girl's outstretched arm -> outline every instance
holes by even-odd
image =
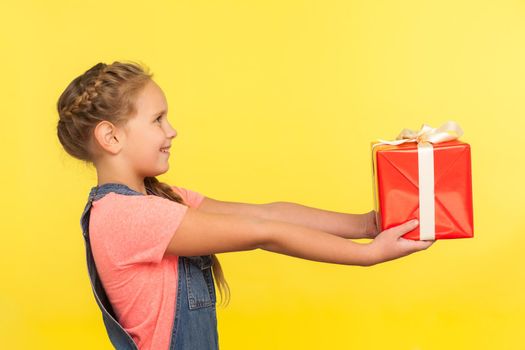
[[[292,202],[283,202],[283,201],[259,204],[223,201],[207,197],[205,197],[199,208],[201,210],[215,213],[247,215],[269,220],[282,221],[299,225],[306,226],[310,228],[319,230],[348,239],[369,238],[374,238],[378,233],[374,210],[363,214],[343,213],[319,209]]]
[[[412,241],[401,237],[418,226],[417,220],[411,220],[397,226],[382,231],[369,243],[361,244],[320,231],[288,223],[276,221],[265,221],[266,228],[262,231],[267,232],[267,240],[259,247],[266,250],[316,261],[348,265],[369,266],[402,257],[418,251],[426,249],[432,245],[435,241]]]

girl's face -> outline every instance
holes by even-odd
[[[171,146],[171,141],[177,134],[176,130],[171,126],[167,119],[167,101],[161,89],[154,81],[150,80],[139,94],[136,101],[137,114],[133,117],[125,124],[124,128],[126,136],[125,145],[122,150],[123,154],[134,172],[140,176],[156,176],[167,171],[169,167],[168,161],[170,154],[160,150],[162,149]]]

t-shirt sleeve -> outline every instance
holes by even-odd
[[[202,193],[182,187],[178,186],[173,186],[172,184],[172,189],[177,193],[183,197],[183,198],[191,207],[198,208],[201,203],[205,197]]]
[[[106,254],[112,263],[120,267],[141,263],[159,263],[164,256],[168,244],[182,221],[187,210],[188,206],[179,203],[166,198],[152,195],[144,196],[133,196],[115,195],[112,202],[104,202],[112,210],[107,210],[103,220],[97,223],[103,225],[101,232],[108,236],[101,237]]]

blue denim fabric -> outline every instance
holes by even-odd
[[[172,328],[169,350],[219,350],[216,311],[216,292],[211,269],[212,263],[211,255],[183,257],[179,255],[178,262],[178,287],[174,322]],[[88,271],[93,292],[97,303],[102,313],[104,323],[110,340],[114,347],[119,350],[138,349],[138,347],[129,333],[119,324],[115,313],[104,290],[96,268],[89,240],[89,221],[92,202],[101,198],[111,192],[126,195],[144,195],[124,185],[117,183],[108,183],[91,188],[86,206],[80,219],[86,250],[86,255]]]

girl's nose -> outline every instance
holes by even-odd
[[[176,129],[175,129],[170,125],[169,124],[168,133],[167,131],[167,136],[168,138],[172,138],[176,137],[178,133],[177,133]]]

